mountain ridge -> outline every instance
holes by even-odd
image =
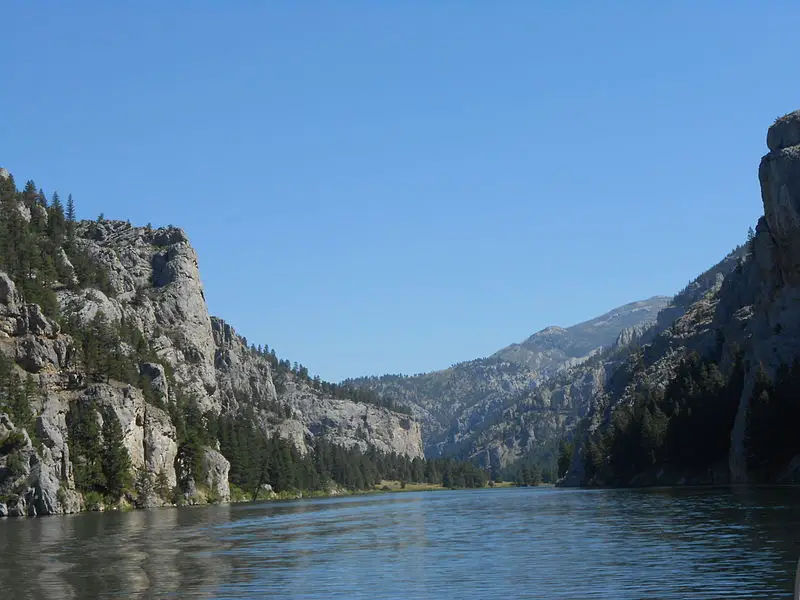
[[[604,346],[591,346],[592,341],[612,345],[624,329],[654,323],[658,311],[666,304],[667,297],[654,296],[647,299],[628,303],[594,318],[565,328],[549,326],[525,339],[535,350],[525,349],[525,356],[520,361],[503,353],[510,345],[487,357],[458,363],[446,369],[418,375],[385,375],[344,380],[348,384],[367,388],[411,407],[414,414],[421,422],[426,455],[431,457],[451,455],[453,447],[462,443],[464,437],[503,410],[515,398],[535,389],[538,383],[562,369],[579,363]],[[549,346],[539,342],[543,339],[554,342]],[[572,343],[572,336],[578,336],[578,343]],[[586,328],[597,329],[587,333]]]
[[[309,377],[307,370],[262,349],[251,346],[224,321],[209,314],[196,253],[183,229],[142,227],[115,220],[76,221],[71,196],[65,210],[56,194],[50,202],[30,182],[19,192],[9,172],[0,175],[0,435],[0,516],[70,513],[97,505],[100,492],[149,506],[175,502],[229,501],[232,491],[229,483],[253,485],[259,480],[271,482],[276,489],[328,485],[329,467],[312,467],[307,457],[317,452],[337,452],[327,460],[354,463],[336,477],[358,487],[377,476],[374,469],[405,468],[423,455],[419,424],[409,415],[391,410],[380,398],[343,389]],[[252,461],[262,461],[260,475]],[[109,465],[104,456],[115,457]]]

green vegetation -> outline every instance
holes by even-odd
[[[770,481],[778,474],[778,470],[784,468],[794,456],[800,454],[800,439],[797,435],[795,426],[800,416],[800,361],[795,361],[791,367],[784,365],[778,372],[774,384],[760,366],[757,370],[755,384],[747,412],[745,446],[747,466],[753,479],[757,481]]]
[[[100,413],[95,403],[85,397],[73,402],[67,417],[67,425],[76,486],[80,492],[93,492],[116,502],[121,496],[129,491],[132,484],[131,463],[128,453],[123,444],[123,434],[120,422],[108,408],[103,412],[102,427],[99,422]]]
[[[128,490],[132,482],[131,475],[131,460],[127,450],[123,444],[123,432],[119,421],[111,410],[107,409],[104,414],[102,432],[102,470],[105,480],[105,488],[109,496],[116,498],[120,497],[124,492]]]
[[[24,301],[38,304],[48,317],[57,318],[59,314],[59,307],[54,291],[55,285],[65,285],[76,289],[90,286],[98,288],[107,293],[111,293],[105,272],[93,263],[87,254],[75,244],[75,205],[70,195],[68,202],[68,217],[57,193],[48,201],[43,191],[37,189],[34,181],[28,181],[23,191],[17,192],[13,177],[0,180],[0,270],[5,271],[11,277]],[[74,274],[63,257],[68,257],[74,268]],[[24,217],[23,213],[31,215],[29,220]]]
[[[287,375],[292,374],[296,379],[309,385],[327,396],[339,399],[345,399],[360,403],[376,405],[397,412],[410,415],[411,409],[389,397],[385,397],[371,390],[346,382],[342,384],[336,384],[322,380],[317,376],[312,378],[307,368],[301,364],[279,359],[274,349],[270,349],[266,346],[250,347],[252,352],[265,359],[269,362],[273,370],[275,384],[280,394],[284,389]]]
[[[230,478],[232,484],[245,493],[255,496],[264,484],[269,484],[277,493],[301,490],[324,490],[336,485],[353,491],[371,489],[383,480],[396,480],[401,482],[433,484],[456,488],[483,487],[488,479],[486,473],[469,463],[446,460],[411,459],[397,454],[385,454],[372,449],[364,453],[357,447],[347,449],[320,438],[316,439],[310,453],[304,456],[289,441],[276,437],[267,437],[254,425],[253,415],[236,418],[222,417],[208,429],[218,435],[222,454],[231,462]]]
[[[23,380],[15,368],[13,362],[0,352],[0,412],[6,412],[17,427],[22,427],[32,433],[33,420],[34,416],[31,407],[32,402],[39,393],[33,378],[29,375]]]
[[[714,363],[703,360],[695,352],[681,362],[676,374],[663,392],[650,388],[639,389],[632,405],[619,406],[613,412],[607,425],[589,436],[585,444],[583,458],[587,479],[618,486],[630,485],[636,476],[657,467],[692,473],[705,473],[727,461],[730,444],[730,435],[742,390],[744,369],[739,358],[726,378]]]

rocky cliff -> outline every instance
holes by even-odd
[[[82,405],[90,412],[89,426],[102,430],[106,418],[118,421],[131,465],[146,490],[140,496],[148,506],[165,502],[153,482],[158,479],[162,488],[170,490],[183,480],[194,502],[209,497],[223,501],[229,499],[228,464],[217,444],[210,442],[194,460],[192,474],[179,454],[176,409],[179,405],[202,415],[251,417],[265,433],[291,440],[302,453],[320,435],[336,445],[396,453],[413,458],[422,456],[420,426],[414,419],[379,406],[328,396],[309,381],[289,371],[277,374],[270,357],[258,352],[222,320],[209,316],[196,254],[183,230],[176,228],[133,227],[127,222],[102,220],[76,223],[70,235],[71,256],[81,258],[82,264],[73,264],[62,249],[45,263],[56,265],[53,281],[35,288],[47,298],[56,295],[58,319],[48,317],[38,303],[28,302],[12,278],[0,271],[0,355],[10,362],[5,377],[24,391],[24,421],[32,414],[32,424],[14,423],[9,413],[0,415],[0,514],[48,514],[79,511],[86,504],[76,485],[69,425]],[[38,219],[37,230],[50,231],[56,224],[46,224],[47,212],[37,204],[14,203],[6,188],[2,218],[21,219],[19,227]],[[92,355],[99,338],[110,336],[112,357]],[[116,370],[99,374],[91,365],[105,361]],[[79,279],[86,280],[90,272],[91,285],[78,285]],[[8,393],[4,401],[10,406],[16,396]],[[12,179],[3,173],[6,186]]]
[[[488,467],[504,468],[527,456],[537,462],[554,466],[556,445],[560,440],[571,438],[575,429],[583,419],[603,412],[611,395],[624,393],[628,371],[637,368],[644,358],[646,346],[668,329],[675,333],[679,322],[693,304],[686,297],[700,297],[719,289],[725,276],[736,268],[737,262],[744,254],[744,248],[737,248],[718,264],[692,281],[686,288],[664,305],[655,317],[639,325],[628,326],[620,332],[612,344],[596,351],[584,359],[543,380],[536,389],[515,399],[494,420],[479,428],[463,440],[459,454]]]
[[[758,170],[764,214],[758,221],[753,238],[688,288],[658,320],[659,327],[643,340],[642,346],[623,355],[606,382],[591,393],[586,422],[588,431],[609,431],[615,414],[626,407],[634,409],[643,390],[660,395],[679,377],[679,369],[694,355],[718,367],[722,373],[730,373],[738,356],[744,368],[743,383],[734,408],[735,418],[730,433],[727,465],[717,465],[701,475],[691,473],[685,468],[670,473],[657,463],[648,476],[633,479],[655,483],[729,481],[743,483],[751,479],[747,455],[747,438],[756,435],[748,430],[754,398],[775,383],[785,371],[800,358],[800,114],[800,110],[777,120],[767,134],[768,152],[762,159]],[[767,396],[760,396],[761,411],[768,407],[772,421],[764,425],[777,436],[794,403],[785,408]],[[792,451],[789,447],[779,465],[770,465],[770,479],[797,479],[796,460],[791,460]],[[586,480],[580,447],[565,484],[593,483],[595,479]]]
[[[481,441],[487,429],[506,423],[515,428],[522,426],[514,406],[535,397],[537,386],[565,369],[582,364],[602,349],[615,345],[620,336],[630,338],[653,324],[659,311],[670,303],[670,298],[658,296],[645,300],[626,304],[594,319],[565,328],[552,326],[536,333],[521,343],[508,346],[489,357],[457,364],[446,370],[413,376],[391,375],[353,380],[352,384],[367,387],[411,407],[414,414],[421,423],[427,456],[455,456],[466,458],[477,455],[483,447]],[[499,451],[491,462],[506,465],[524,452],[524,448],[541,436],[533,435],[520,446],[518,441],[509,441],[513,449]],[[530,424],[535,429],[543,426],[548,432],[548,439],[562,431],[566,424],[559,419],[552,420],[545,423]]]
[[[566,328],[556,327],[548,327],[534,334],[520,344],[513,344],[497,352],[494,356],[527,366],[536,373],[539,380],[545,379],[563,368],[579,364],[587,359],[600,348],[608,347],[617,341],[621,334],[628,335],[635,330],[641,330],[653,324],[659,312],[670,303],[671,298],[664,296],[657,296],[641,301],[633,302],[614,309],[596,318]]]

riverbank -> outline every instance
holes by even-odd
[[[398,480],[383,480],[369,489],[355,490],[337,487],[324,490],[286,491],[276,492],[266,489],[254,497],[252,493],[247,493],[234,485],[230,485],[230,500],[226,502],[215,501],[212,495],[201,489],[193,497],[172,503],[138,505],[129,498],[124,498],[117,502],[105,502],[98,494],[90,494],[84,503],[84,509],[70,514],[98,512],[124,512],[162,508],[177,508],[193,506],[205,506],[217,504],[247,504],[321,498],[328,498],[411,492],[429,492],[480,489],[498,489],[519,487],[511,482],[494,482],[481,488],[459,488],[445,487],[440,484],[416,483],[402,482]],[[23,518],[39,516],[59,516],[57,515],[38,515],[14,514],[7,511],[0,511],[0,517],[11,518]],[[551,483],[524,487],[554,487]]]
[[[428,492],[454,490],[481,489],[508,487],[513,487],[512,483],[499,483],[492,486],[486,486],[482,488],[455,488],[445,487],[441,484],[413,483],[402,482],[398,480],[383,480],[368,489],[354,490],[339,487],[326,490],[269,492],[263,493],[254,498],[252,494],[245,494],[240,490],[232,487],[231,494],[231,503],[246,503],[276,501],[296,500],[300,499],[366,495],[390,493],[417,492]]]

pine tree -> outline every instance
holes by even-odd
[[[70,249],[74,246],[76,226],[76,215],[74,203],[72,195],[70,193],[68,196],[66,210],[66,224],[67,242]]]
[[[105,491],[105,478],[103,473],[101,460],[102,448],[100,444],[100,430],[97,420],[97,414],[91,403],[85,400],[81,400],[72,404],[67,416],[67,422],[70,451],[70,457],[74,466],[74,477],[77,488],[82,491],[94,491],[102,493]]]
[[[747,235],[747,240],[746,242],[748,255],[753,256],[755,252],[755,241],[756,235],[751,225],[748,230]]]
[[[113,498],[119,498],[131,484],[131,460],[128,452],[123,443],[123,434],[121,424],[112,410],[108,409],[104,414],[102,431],[103,443],[102,469],[106,483],[106,492]]]

